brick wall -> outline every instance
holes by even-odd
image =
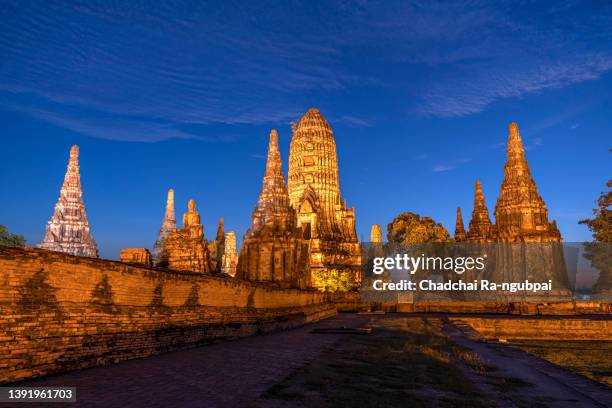
[[[510,317],[502,318],[489,317],[485,318],[471,317],[451,317],[450,321],[458,321],[470,326],[480,334],[487,339],[532,340],[573,340],[612,341],[612,321],[605,319],[586,319],[577,317],[557,318],[514,318]]]
[[[140,267],[112,261],[78,257],[38,249],[0,247],[0,384],[62,371],[115,362],[226,339],[293,327],[333,315],[337,311],[319,292],[290,289],[279,289],[267,284],[246,282],[222,276],[203,275],[185,272],[171,272],[163,269]]]

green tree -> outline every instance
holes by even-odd
[[[8,229],[4,225],[0,225],[0,245],[5,246],[25,246],[26,241],[23,235],[18,235],[10,233]]]
[[[611,248],[612,238],[612,211],[610,208],[612,205],[612,189],[606,192],[602,192],[597,201],[598,207],[593,210],[593,218],[579,221],[580,224],[586,225],[592,233],[593,238],[593,242],[585,244],[585,258],[589,259],[593,267],[599,270],[600,274],[597,282],[593,288],[593,293],[606,294],[612,291],[612,252]],[[612,188],[612,179],[607,182],[608,189]]]
[[[595,242],[612,243],[612,211],[610,208],[612,205],[612,190],[606,192],[602,192],[597,201],[598,208],[593,209],[594,218],[582,220],[578,223],[586,225],[593,234],[593,238]],[[607,181],[607,188],[612,188],[612,180]]]
[[[401,244],[440,243],[452,242],[448,232],[441,223],[438,223],[429,217],[407,212],[398,215],[387,227],[387,240],[392,243]]]

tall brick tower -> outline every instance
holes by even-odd
[[[464,226],[464,224],[460,207],[457,207],[456,214],[456,225],[455,229],[454,238],[455,242],[463,242],[467,241],[467,238]]]
[[[278,136],[276,131],[272,130],[270,134],[266,167],[257,206],[253,212],[252,219],[252,226],[245,234],[238,259],[236,277],[246,280],[255,281],[269,281],[274,282],[284,287],[294,287],[305,288],[310,286],[309,251],[309,245],[307,240],[303,238],[302,230],[297,226],[295,211],[291,205],[282,169],[281,155],[278,146]]]
[[[74,255],[90,257],[99,257],[96,243],[91,232],[82,195],[82,189],[79,166],[79,147],[75,145],[70,148],[70,159],[58,200],[55,206],[54,213],[47,224],[45,237],[37,247],[53,251],[68,253]]]
[[[555,221],[549,224],[547,207],[539,194],[535,183],[530,173],[530,169],[525,157],[525,153],[517,124],[513,122],[509,126],[509,133],[507,149],[507,161],[504,167],[504,179],[501,186],[500,194],[495,207],[495,216],[497,228],[498,240],[502,242],[561,242],[561,236]]]
[[[310,265],[313,270],[341,269],[359,273],[361,264],[360,248],[356,234],[354,208],[346,208],[346,202],[342,199],[339,186],[338,164],[335,141],[331,127],[316,108],[310,108],[298,122],[293,124],[293,133],[290,146],[288,181],[288,191],[291,203],[297,214],[297,224],[303,230],[304,238],[310,240],[311,260]]]
[[[494,241],[494,229],[489,216],[489,212],[487,208],[480,180],[476,180],[476,186],[474,200],[474,206],[471,219],[468,228],[467,238],[469,242],[481,242],[481,243]]]

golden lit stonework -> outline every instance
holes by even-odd
[[[547,206],[539,194],[535,183],[531,175],[529,165],[525,157],[525,153],[517,124],[513,122],[509,126],[509,133],[507,149],[507,161],[504,167],[504,176],[499,197],[496,204],[495,213],[498,240],[505,242],[561,242],[561,236],[555,221],[549,223]]]
[[[200,222],[200,214],[196,209],[196,204],[194,199],[188,201],[188,211],[184,213],[182,221],[182,228],[172,232],[165,241],[160,266],[167,267],[170,269],[206,273],[210,272],[212,268],[210,256],[204,236],[202,224]]]
[[[323,273],[327,270],[337,269],[352,273],[357,277],[360,273],[361,261],[360,248],[356,234],[354,209],[346,207],[346,203],[342,198],[339,186],[338,164],[335,141],[331,127],[316,108],[311,108],[298,122],[293,124],[293,133],[290,146],[288,181],[288,191],[291,204],[296,211],[298,227],[302,229],[304,238],[310,241],[310,267],[314,272]]]
[[[252,219],[252,226],[245,234],[239,255],[236,276],[238,278],[251,281],[269,281],[284,287],[294,287],[305,288],[310,286],[309,251],[308,241],[304,237],[301,229],[297,227],[295,212],[290,203],[284,176],[282,170],[282,163],[278,143],[278,136],[276,130],[271,130],[266,167],[257,206],[253,212]]]
[[[92,234],[84,205],[79,164],[79,147],[75,145],[70,148],[70,158],[62,187],[60,191],[60,196],[55,206],[54,213],[47,224],[45,237],[38,247],[44,249],[81,256],[92,257],[98,257],[98,249]]]

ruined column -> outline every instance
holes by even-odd
[[[380,225],[378,224],[373,224],[371,230],[370,239],[370,243],[375,244],[373,243],[380,244],[383,242],[383,238],[382,229]]]
[[[224,241],[224,245],[222,261],[221,272],[231,276],[236,276],[236,269],[238,260],[236,248],[236,237],[234,231],[229,231],[225,236]]]

